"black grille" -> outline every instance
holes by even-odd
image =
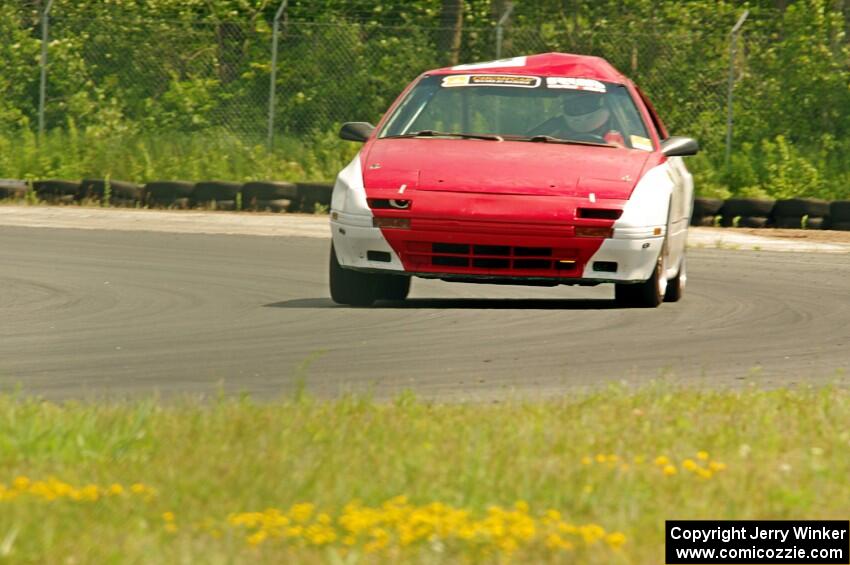
[[[474,244],[438,242],[408,242],[406,254],[414,265],[429,266],[444,269],[448,268],[463,269],[479,269],[483,271],[516,270],[556,276],[575,269],[578,251],[573,249],[555,249],[548,247],[516,247],[508,245]]]

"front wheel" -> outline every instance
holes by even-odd
[[[658,307],[664,300],[668,287],[664,266],[665,248],[662,248],[652,274],[649,279],[641,283],[633,284],[615,284],[615,301],[624,306],[652,308]]]
[[[676,276],[668,282],[664,298],[664,302],[677,302],[682,299],[684,294],[687,280],[686,260],[683,255],[679,269]]]
[[[377,299],[380,288],[381,276],[342,268],[338,261],[333,244],[330,251],[329,272],[330,293],[333,301],[339,304],[358,306],[370,306]]]
[[[393,275],[382,275],[383,279],[378,295],[378,299],[395,300],[404,300],[408,297],[411,285],[411,277],[402,275]]]

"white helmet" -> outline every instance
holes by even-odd
[[[610,116],[610,112],[603,103],[604,94],[588,91],[571,91],[564,97],[563,106],[569,127],[577,132],[584,133],[593,131],[604,125]]]

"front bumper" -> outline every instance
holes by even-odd
[[[339,262],[343,267],[360,270],[399,273],[434,278],[546,281],[557,284],[592,284],[604,282],[638,282],[647,280],[652,274],[664,241],[663,226],[616,228],[612,238],[575,237],[571,226],[550,226],[486,223],[464,224],[432,224],[414,221],[411,229],[372,228],[372,216],[334,212],[331,221],[332,236]]]

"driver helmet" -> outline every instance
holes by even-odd
[[[581,133],[588,133],[598,129],[606,123],[610,116],[610,112],[604,104],[604,94],[595,92],[577,90],[566,92],[563,98],[563,110],[570,128]]]

